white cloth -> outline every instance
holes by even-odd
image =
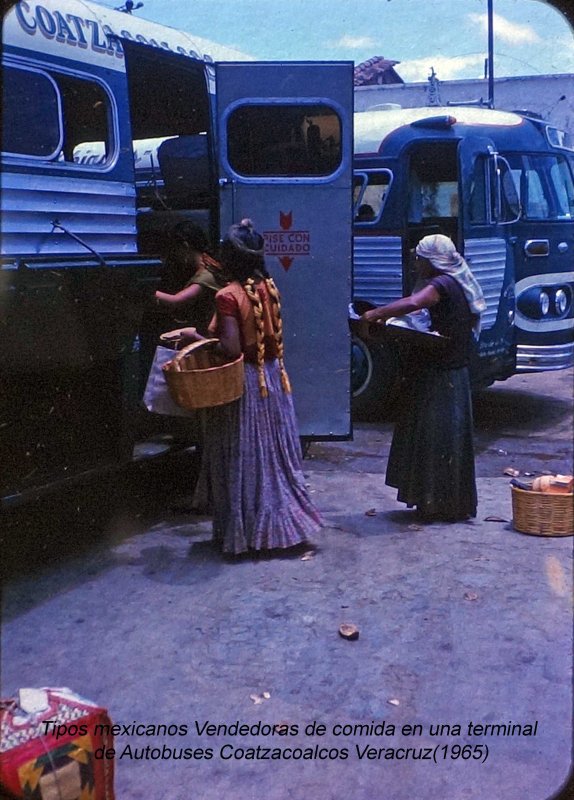
[[[151,412],[168,416],[181,416],[191,418],[195,417],[197,412],[185,410],[176,404],[172,399],[161,367],[175,356],[175,351],[169,348],[158,346],[155,353],[143,398],[143,402],[147,409]]]
[[[464,259],[457,251],[454,244],[450,238],[442,234],[432,234],[421,239],[417,246],[415,251],[418,256],[429,260],[435,269],[454,278],[462,288],[474,319],[473,329],[477,339],[480,332],[480,321],[481,315],[486,309],[486,302],[481,288]]]

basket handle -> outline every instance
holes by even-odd
[[[195,350],[205,346],[211,346],[218,343],[220,339],[214,338],[207,338],[192,343],[186,346],[177,352],[174,358],[174,361],[178,362],[187,355]]]
[[[179,328],[173,330],[162,333],[159,337],[160,341],[168,343],[174,343],[177,345],[181,339],[181,329]],[[197,329],[193,328],[192,330],[194,331]]]

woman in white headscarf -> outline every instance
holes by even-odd
[[[429,309],[432,329],[448,339],[448,347],[420,353],[407,377],[408,390],[401,405],[403,410],[395,428],[386,475],[386,483],[398,489],[398,500],[416,509],[424,520],[456,521],[476,516],[477,501],[474,462],[472,406],[468,368],[474,345],[480,331],[480,318],[486,307],[483,293],[468,266],[447,235],[437,234],[424,237],[416,247],[416,262],[419,278],[416,288],[410,296],[366,312],[361,318],[365,335],[371,323],[383,323],[389,318]]]

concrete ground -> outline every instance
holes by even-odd
[[[391,425],[359,426],[354,443],[314,445],[304,467],[310,488],[327,521],[315,556],[226,563],[211,550],[209,519],[168,512],[114,515],[103,536],[80,549],[70,545],[68,557],[8,580],[4,588],[2,694],[9,697],[21,686],[67,686],[107,707],[113,722],[187,725],[187,735],[116,737],[115,782],[117,800],[372,800],[542,800],[553,795],[568,777],[572,747],[572,537],[534,537],[513,531],[509,478],[498,473],[477,479],[480,504],[477,519],[469,523],[422,525],[396,502],[394,491],[384,485],[378,450],[387,446]],[[207,736],[205,724],[287,724],[287,735],[230,732]],[[490,734],[473,736],[468,725],[521,725],[524,735]],[[341,622],[358,626],[359,640],[347,641],[337,634]],[[178,759],[183,747],[194,751],[193,758]],[[325,726],[322,736],[308,726],[314,722]],[[163,744],[171,749],[172,758],[161,758]]]

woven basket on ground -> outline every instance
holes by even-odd
[[[244,373],[243,354],[233,361],[226,361],[213,350],[218,339],[205,339],[186,346],[162,367],[171,397],[176,404],[185,409],[191,410],[222,405],[236,400],[242,396],[244,388]]]
[[[512,486],[513,527],[521,532],[530,534],[552,536],[564,536],[574,534],[574,494],[553,494],[524,490]]]

